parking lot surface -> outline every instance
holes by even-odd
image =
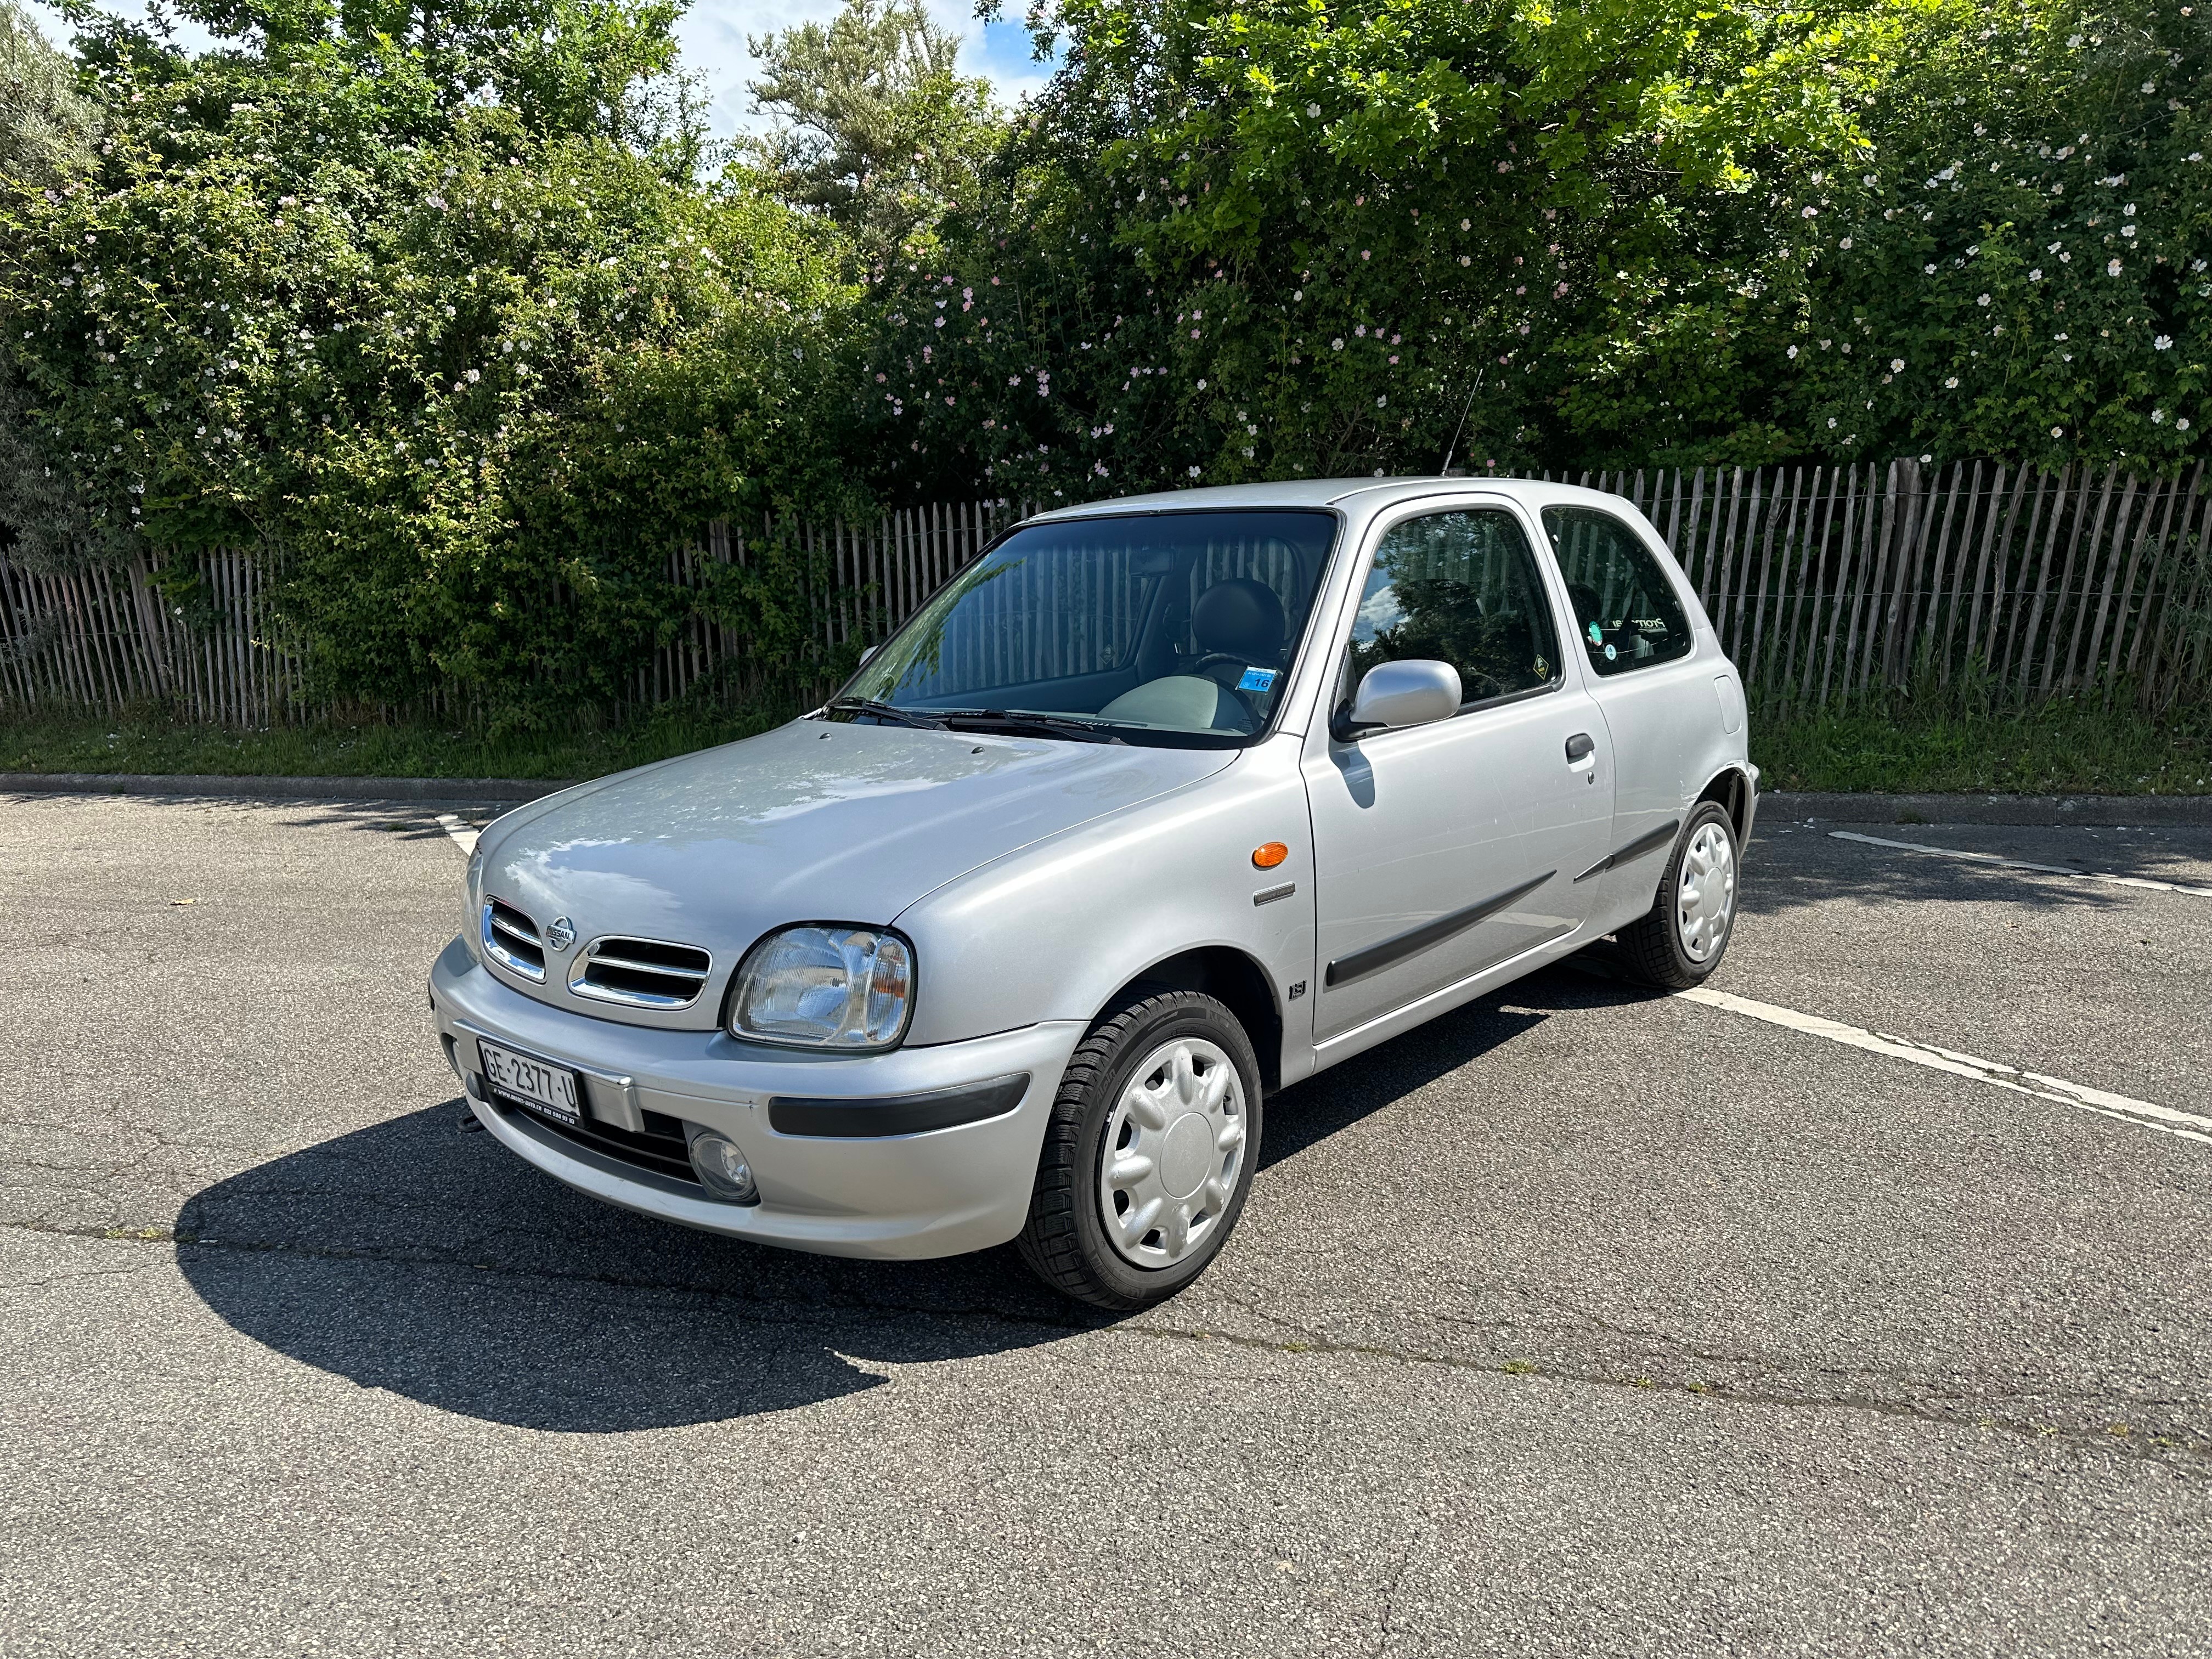
[[[2212,830],[1765,820],[1747,856],[1741,931],[1709,1000],[1650,995],[1607,976],[1604,957],[1547,971],[1270,1101],[1255,1193],[1226,1255],[1182,1298],[1135,1318],[1085,1316],[1032,1283],[1009,1252],[902,1267],[806,1258],[687,1233],[591,1204],[470,1133],[423,1013],[422,975],[459,921],[460,848],[432,806],[0,796],[0,1646],[9,1653],[683,1655],[1897,1653],[2203,1654],[2212,1626]]]

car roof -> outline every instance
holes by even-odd
[[[1517,500],[1532,507],[1570,503],[1633,514],[1635,510],[1622,496],[1563,483],[1499,477],[1438,476],[1291,480],[1229,486],[1201,487],[1098,500],[1036,513],[1026,522],[1049,522],[1130,512],[1334,507],[1361,518],[1428,495],[1490,494]]]

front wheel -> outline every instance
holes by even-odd
[[[1667,990],[1687,989],[1702,982],[1719,964],[1732,934],[1736,906],[1739,851],[1734,823],[1725,809],[1715,802],[1704,802],[1692,812],[1676,843],[1650,912],[1617,934],[1632,974],[1643,982]]]
[[[1079,1045],[1066,1067],[1048,1124],[1030,1216],[1018,1244],[1025,1262],[1047,1283],[1080,1300],[1115,1311],[1138,1310],[1175,1294],[1197,1277],[1224,1246],[1245,1203],[1259,1146],[1261,1109],[1256,1061],[1244,1029],[1224,1005],[1196,992],[1170,991],[1138,996],[1108,1012]]]

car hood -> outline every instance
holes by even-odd
[[[558,972],[543,988],[512,981],[532,994],[605,1018],[690,1027],[712,1026],[727,976],[749,945],[775,927],[813,921],[886,925],[922,895],[972,868],[1049,836],[1193,783],[1232,762],[1237,751],[1139,747],[801,720],[763,735],[583,786],[509,815],[484,832],[481,890],[522,908],[543,927],[556,915],[568,917],[580,944],[611,933],[700,945],[714,957],[709,981],[699,1000],[680,1014],[622,1010],[573,998]]]

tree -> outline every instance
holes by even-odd
[[[476,685],[492,710],[519,720],[626,695],[631,666],[691,604],[666,579],[668,549],[715,515],[794,499],[826,500],[844,485],[833,463],[793,431],[807,426],[851,301],[835,234],[749,188],[703,189],[692,175],[693,136],[655,121],[655,81],[674,61],[665,5],[465,4],[436,14],[258,3],[204,9],[226,44],[198,59],[110,19],[81,38],[109,119],[91,172],[58,191],[14,190],[0,209],[0,344],[21,380],[34,435],[85,492],[93,531],[110,551],[249,545],[283,562],[281,603],[325,695],[402,702],[447,679]],[[710,599],[771,645],[775,625],[734,574]]]
[[[47,42],[29,17],[13,0],[0,0],[0,178],[46,188],[86,167],[100,125],[97,109],[76,91],[75,64]]]
[[[1577,0],[1535,9],[1512,0],[1063,0],[1054,15],[1066,63],[994,169],[976,210],[946,220],[940,257],[890,286],[866,386],[905,490],[932,494],[980,471],[1002,492],[1041,497],[1253,477],[1433,471],[1448,455],[1554,467],[1979,454],[2178,462],[2204,449],[2204,300],[2212,299],[2206,23],[2174,0],[2122,11],[2078,0],[1854,0],[1797,11],[1694,0]]]
[[[764,64],[761,77],[749,84],[758,110],[777,116],[777,125],[751,150],[772,189],[796,205],[825,213],[848,229],[870,267],[881,272],[904,252],[920,252],[945,212],[975,204],[980,172],[1004,137],[1004,121],[985,82],[957,74],[958,40],[933,23],[918,0],[850,0],[827,26],[813,21],[748,43]]]
[[[101,126],[98,109],[77,92],[75,64],[47,43],[27,15],[10,0],[0,0],[0,191],[46,192],[63,187],[90,169]],[[25,386],[12,362],[0,356],[0,533],[13,542],[12,556],[47,569],[66,565],[98,544],[93,514],[69,466],[37,439]]]

